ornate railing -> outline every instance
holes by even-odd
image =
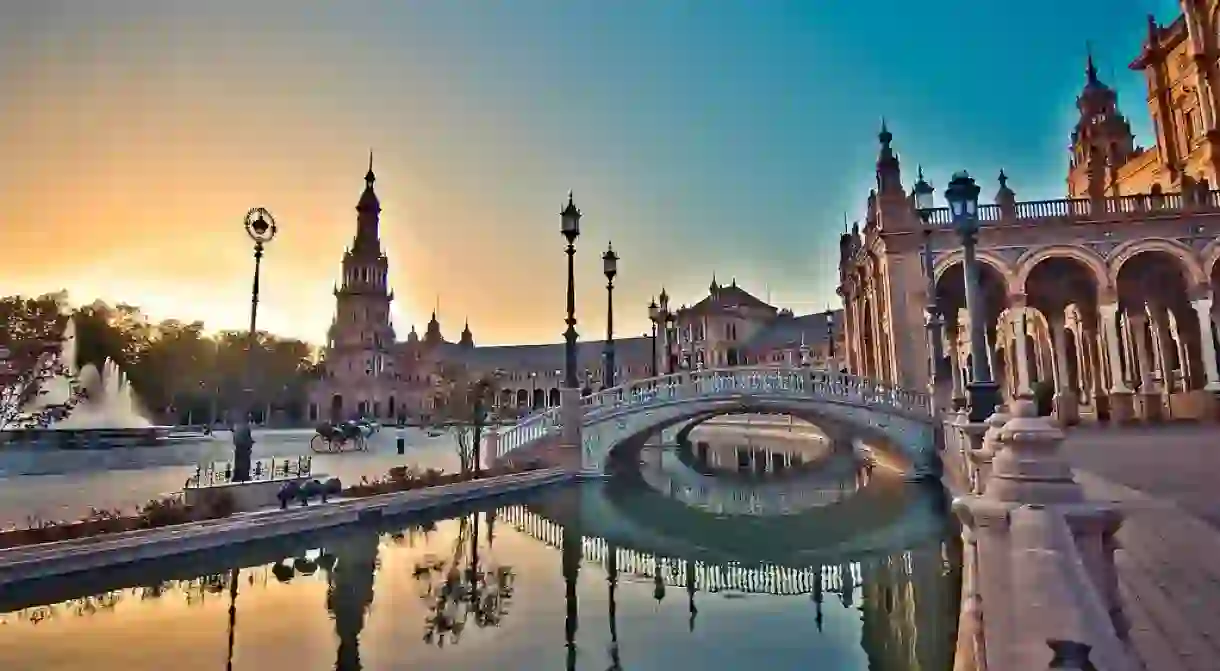
[[[1160,212],[1185,211],[1188,205],[1201,209],[1215,209],[1220,207],[1220,189],[1199,194],[1197,202],[1188,203],[1181,193],[1140,194],[1103,198],[1095,206],[1089,198],[1063,199],[1016,202],[1009,211],[999,204],[979,205],[977,214],[979,222],[985,226],[1006,223],[1051,219],[1071,219],[1084,221],[1097,218]],[[953,221],[948,207],[932,209],[928,222],[934,226],[949,226]]]
[[[312,465],[311,456],[280,458],[274,457],[254,460],[251,465],[249,482],[261,482],[306,478],[312,476]],[[201,488],[233,483],[234,464],[230,460],[197,465],[195,472],[186,482],[185,488]]]
[[[581,398],[583,422],[595,422],[606,414],[632,408],[644,408],[653,404],[697,399],[734,398],[745,396],[780,396],[827,401],[930,417],[930,405],[927,393],[899,388],[848,374],[803,368],[780,368],[759,366],[686,372],[638,380]],[[552,408],[528,417],[500,434],[496,451],[497,457],[543,437],[556,434],[561,426],[560,408]]]
[[[552,408],[529,416],[502,431],[499,435],[496,457],[502,456],[515,449],[537,440],[557,433],[560,426],[560,415],[559,408]]]
[[[749,567],[738,565],[723,565],[665,557],[613,545],[601,537],[582,536],[582,559],[586,562],[607,567],[612,551],[620,577],[651,581],[660,576],[665,585],[684,588],[692,579],[696,590],[706,592],[732,592],[790,595],[808,594],[817,591],[819,581],[822,592],[840,594],[862,584],[866,565],[899,563],[897,568],[902,575],[911,576],[913,568],[912,555],[908,552],[892,557],[883,557],[800,569],[773,565]],[[562,547],[563,527],[520,506],[511,506],[496,511],[516,529],[554,549]]]

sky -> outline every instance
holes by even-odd
[[[882,116],[888,121],[909,189],[918,163],[937,186],[962,167],[977,175],[987,198],[1002,167],[1021,200],[1062,198],[1075,96],[1081,88],[1087,43],[1144,145],[1151,144],[1143,78],[1126,67],[1139,51],[1149,12],[1167,24],[1176,14],[1176,0],[1026,0],[1016,3],[963,0],[615,0],[6,0],[0,7],[0,250],[0,292],[37,294],[64,288],[80,303],[99,298],[141,305],[152,318],[202,319],[212,328],[242,328],[247,322],[253,258],[241,221],[250,207],[267,207],[280,225],[263,263],[260,328],[321,343],[335,309],[331,289],[355,229],[355,206],[372,149],[400,338],[437,308],[445,335],[455,340],[467,318],[479,344],[558,342],[564,327],[565,260],[558,212],[570,188],[585,216],[577,246],[578,328],[584,339],[605,337],[606,294],[599,257],[611,241],[621,258],[614,299],[617,335],[640,335],[648,326],[646,304],[664,286],[679,304],[699,300],[714,275],[801,314],[836,304],[836,240],[846,218],[860,219],[872,183]]]

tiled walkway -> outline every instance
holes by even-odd
[[[1115,502],[1126,514],[1118,538],[1122,548],[1115,554],[1125,612],[1130,622],[1130,638],[1148,671],[1220,671],[1220,525],[1220,427],[1168,427],[1154,430],[1130,430],[1119,432],[1080,430],[1071,434],[1065,449],[1090,497]]]

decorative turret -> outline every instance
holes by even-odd
[[[410,344],[417,344],[419,341],[419,337],[417,333],[414,325],[412,325],[409,333],[407,337],[407,342]]]
[[[467,320],[461,333],[459,344],[461,347],[469,349],[474,347],[473,335],[470,329],[468,320]]]
[[[716,295],[720,288],[720,287],[717,281],[715,273],[713,273],[712,281],[709,287],[709,295],[714,296]]]
[[[379,202],[374,189],[376,179],[373,169],[373,155],[370,150],[368,171],[365,176],[365,187],[356,206],[357,215],[357,232],[353,246],[353,252],[363,257],[375,257],[381,255],[379,235],[379,215],[381,210]]]
[[[884,198],[896,194],[905,198],[904,190],[901,183],[901,177],[900,162],[891,145],[893,136],[888,129],[887,122],[883,119],[878,138],[881,146],[876,164],[877,193]]]
[[[1117,171],[1135,151],[1134,138],[1129,123],[1119,111],[1116,92],[1100,80],[1091,51],[1086,60],[1086,82],[1077,102],[1079,117],[1072,133],[1071,158],[1069,175],[1069,195],[1075,198],[1086,193],[1095,198],[1103,196],[1108,190],[1117,196]]]
[[[435,345],[444,341],[441,331],[439,322],[435,311],[433,311],[424,336],[424,343],[431,345]]]

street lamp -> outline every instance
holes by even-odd
[[[566,330],[564,334],[565,340],[565,385],[569,388],[578,388],[576,368],[576,344],[578,335],[576,329],[574,279],[574,243],[580,232],[581,211],[573,203],[573,193],[569,191],[567,204],[561,212],[561,233],[567,242],[566,252],[567,260]]]
[[[651,323],[651,365],[650,367],[651,377],[658,377],[657,352],[657,330],[659,315],[659,309],[654,298],[649,302],[648,309],[649,319]]]
[[[930,395],[934,395],[937,379],[937,370],[942,357],[942,334],[943,320],[937,303],[933,253],[931,244],[932,230],[930,220],[934,207],[934,187],[925,180],[920,166],[917,181],[913,188],[916,211],[922,223],[923,245],[923,267],[926,285],[925,315],[930,359],[928,389]]]
[[[254,272],[252,285],[250,319],[246,350],[246,369],[243,376],[246,380],[244,397],[241,407],[240,424],[233,430],[234,454],[233,481],[242,482],[249,480],[252,450],[254,443],[250,425],[253,391],[250,381],[254,347],[256,340],[258,306],[259,302],[261,261],[264,253],[265,246],[273,240],[277,232],[277,225],[270,212],[263,208],[257,207],[250,210],[245,217],[244,224],[245,231],[254,243]]]
[[[619,258],[609,243],[607,251],[602,255],[604,275],[607,279],[607,330],[605,348],[605,360],[607,387],[612,388],[616,386],[615,346],[613,332],[613,281],[617,273],[617,263]]]
[[[986,341],[985,307],[982,303],[979,271],[975,253],[979,228],[977,213],[980,188],[966,171],[958,171],[953,176],[944,194],[950,206],[953,224],[959,235],[963,246],[963,267],[966,309],[970,325],[971,355],[971,380],[968,385],[969,419],[973,422],[983,422],[993,413],[999,402],[998,385],[992,380]]]
[[[677,355],[674,351],[676,347],[676,317],[673,311],[665,310],[663,316],[667,337],[666,339],[668,352],[666,354],[667,362],[667,374],[674,374],[674,368]]]
[[[835,353],[834,312],[828,308],[826,312],[827,336],[828,349],[827,350],[827,368],[828,372],[837,372],[837,368],[834,363]]]

